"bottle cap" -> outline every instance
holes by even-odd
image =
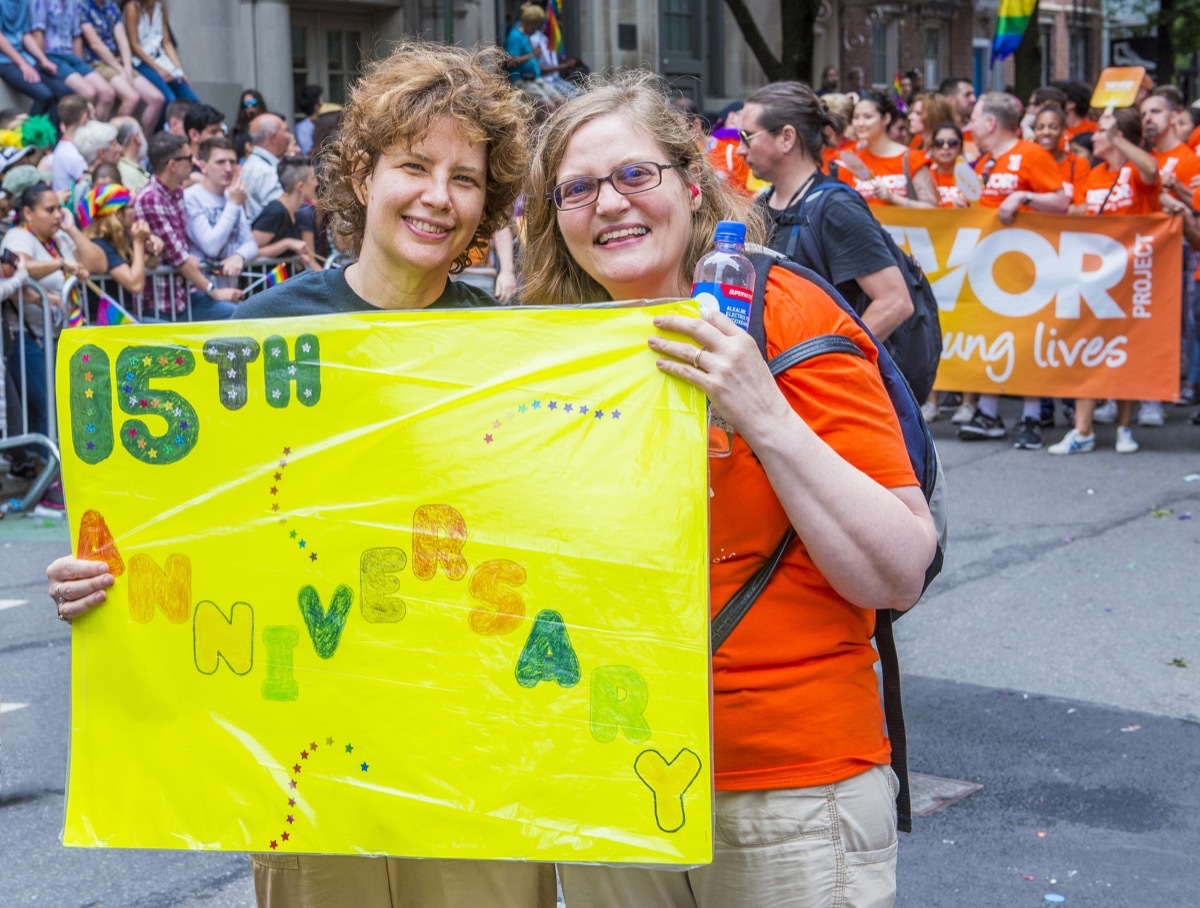
[[[718,222],[714,234],[714,243],[729,243],[744,244],[746,235],[746,224],[736,221],[724,220]]]

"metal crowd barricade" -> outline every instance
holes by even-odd
[[[287,276],[293,276],[307,269],[302,260],[297,256],[282,258],[259,258],[247,263],[244,267],[239,280],[239,285],[247,298],[272,286],[277,282],[276,269],[282,265],[287,269]],[[217,263],[207,263],[213,270],[206,268],[206,272],[214,276],[218,275]]]
[[[20,398],[21,433],[0,438],[0,450],[29,445],[38,445],[46,451],[45,464],[23,496],[0,504],[0,511],[27,511],[42,500],[45,492],[58,472],[61,457],[57,441],[57,430],[54,391],[54,356],[55,348],[54,327],[49,300],[46,291],[37,281],[27,279],[18,293],[22,294],[26,288],[37,293],[42,303],[44,356],[47,429],[46,433],[30,431],[29,418],[27,358],[24,339],[28,330],[22,298],[17,300],[17,334],[9,354],[18,358],[20,381],[16,388]],[[0,367],[7,368],[2,350],[0,350]],[[7,401],[8,406],[13,406],[15,402]]]

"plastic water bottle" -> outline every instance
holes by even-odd
[[[720,221],[715,229],[712,249],[699,260],[695,269],[692,295],[705,309],[717,309],[741,329],[748,331],[755,284],[754,264],[743,254],[746,232],[745,224],[734,221]],[[709,404],[709,456],[725,457],[731,453],[733,430],[727,421]]]

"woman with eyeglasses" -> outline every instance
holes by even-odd
[[[901,207],[936,208],[938,196],[928,169],[927,158],[922,151],[911,149],[889,137],[888,128],[900,115],[891,99],[882,94],[866,93],[855,106],[852,122],[860,147],[856,155],[869,173],[863,175],[851,166],[839,167],[839,176],[851,185],[872,205],[893,205]]]
[[[660,316],[648,344],[659,370],[699,388],[737,429],[732,456],[710,461],[710,566],[713,614],[769,558],[790,526],[798,537],[749,613],[713,659],[716,833],[713,863],[687,872],[560,864],[566,903],[573,908],[691,908],[732,905],[888,905],[894,899],[896,846],[895,786],[869,642],[876,608],[912,606],[935,545],[932,520],[914,477],[866,335],[815,285],[775,270],[768,282],[763,311],[768,350],[775,353],[815,334],[839,333],[866,347],[866,358],[825,356],[773,379],[753,339],[720,314],[699,318]],[[647,72],[628,72],[594,83],[551,115],[541,133],[527,191],[524,263],[527,301],[551,304],[689,296],[694,265],[710,244],[718,220],[744,220],[752,239],[763,232],[762,215],[718,178],[681,119],[665,115],[665,85]],[[758,104],[749,101],[743,130],[770,130]],[[805,87],[804,99],[820,111],[815,95]]]
[[[963,141],[961,129],[953,122],[945,122],[928,132],[932,137],[930,144],[930,171],[939,194],[939,208],[954,208],[969,207],[971,203],[962,192],[955,175],[955,167],[961,159]]]
[[[1075,186],[1083,184],[1087,179],[1092,167],[1086,158],[1064,149],[1064,137],[1066,129],[1066,114],[1060,106],[1052,102],[1047,102],[1042,106],[1033,123],[1034,141],[1052,154],[1059,167],[1066,194],[1073,199]]]
[[[248,89],[243,92],[239,101],[237,115],[232,132],[232,139],[239,161],[243,160],[250,152],[252,146],[249,137],[251,121],[261,114],[270,112],[261,93],[256,89]]]

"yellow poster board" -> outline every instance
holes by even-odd
[[[57,386],[64,479],[75,551],[108,562],[118,576],[106,604],[73,624],[71,755],[64,842],[68,845],[694,865],[711,859],[706,432],[704,395],[659,371],[647,343],[657,313],[699,311],[688,301],[627,308],[448,310],[238,322],[70,329],[60,340]]]

